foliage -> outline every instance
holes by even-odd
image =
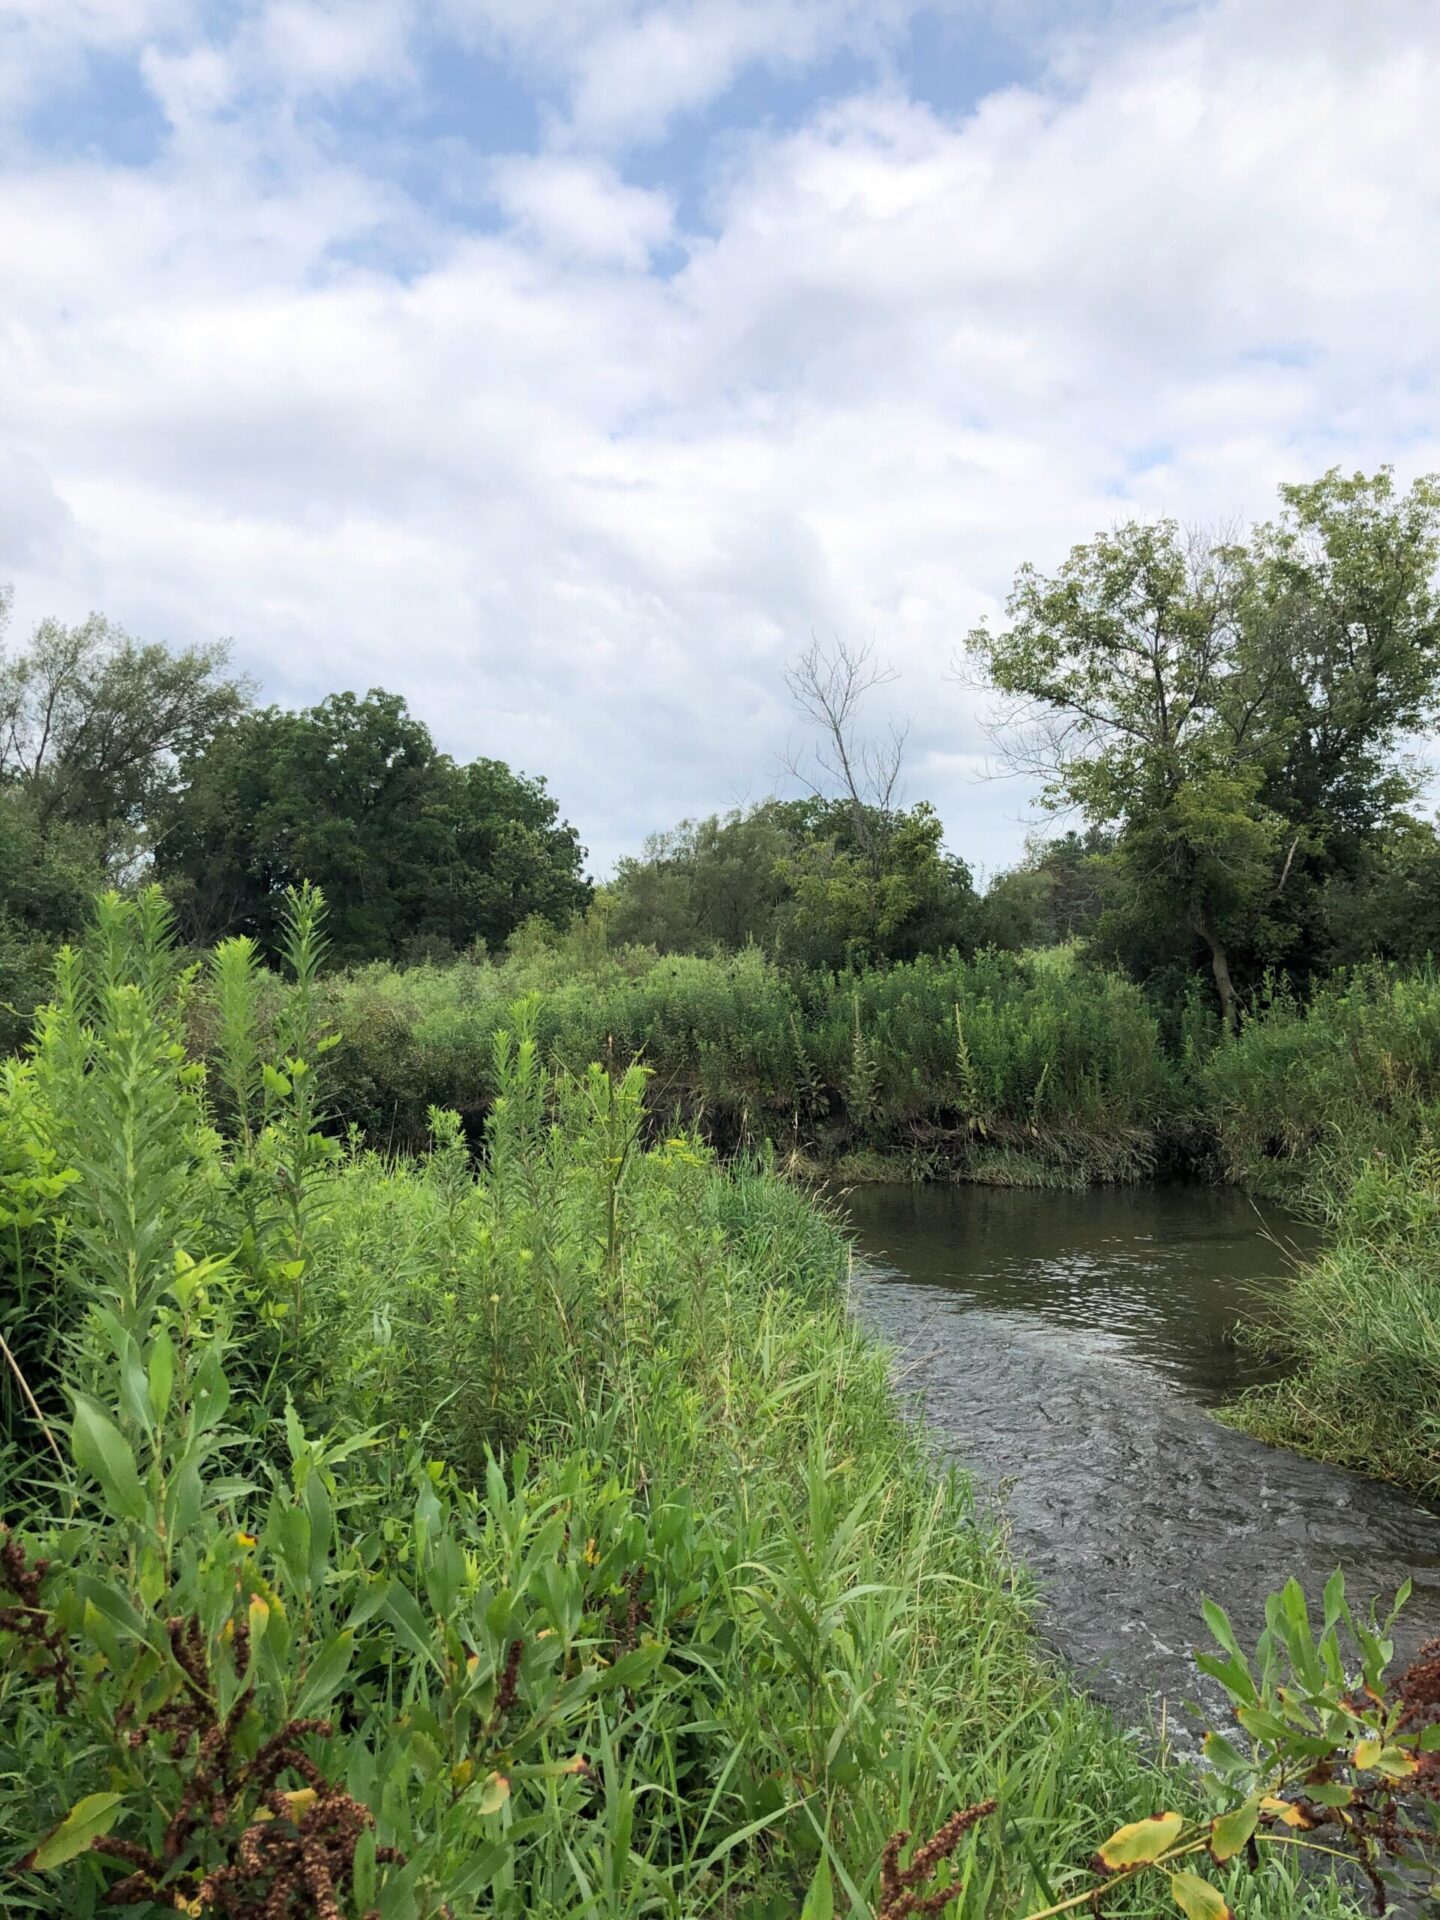
[[[1204,945],[1227,1024],[1240,1006],[1235,961],[1252,977],[1265,963],[1309,966],[1318,948],[1315,893],[1329,878],[1360,868],[1415,787],[1398,754],[1405,738],[1434,712],[1440,688],[1440,482],[1425,478],[1398,496],[1388,468],[1373,476],[1328,474],[1310,485],[1281,488],[1283,515],[1242,542],[1187,539],[1174,522],[1130,523],[1079,547],[1049,579],[1028,565],[1018,573],[1004,630],[977,629],[969,644],[995,687],[1014,699],[1012,758],[1047,778],[1050,804],[1078,806],[1094,825],[1115,829],[1128,887],[1160,923],[1178,928],[1182,951]]]
[[[3,649],[11,597],[0,586],[0,1050],[11,1051],[26,1035],[34,1008],[43,998],[59,944],[81,933],[94,895],[107,880],[125,874],[144,853],[155,813],[176,790],[179,756],[197,750],[242,706],[247,690],[225,672],[227,652],[223,645],[173,652],[138,642],[96,615],[75,627],[45,620],[24,648]]]
[[[246,934],[271,951],[277,944],[287,888],[313,881],[330,901],[332,941],[337,957],[350,961],[428,952],[453,953],[478,940],[500,944],[533,913],[563,925],[586,903],[582,848],[543,785],[488,759],[460,767],[436,748],[428,730],[397,695],[373,690],[363,698],[339,693],[300,713],[273,707],[244,716],[185,764],[186,788],[171,811],[157,852],[157,874],[175,899],[186,934],[200,945],[226,934]]]
[[[32,800],[17,787],[0,785],[0,1051],[12,1052],[27,1035],[34,1009],[46,996],[56,951],[63,941],[79,935],[104,876],[101,849],[94,833],[66,822],[53,823],[42,832]]]
[[[974,948],[980,913],[968,868],[943,848],[941,822],[924,803],[888,814],[882,832],[867,810],[845,801],[812,799],[766,801],[751,809],[689,823],[651,839],[642,858],[621,860],[607,900],[607,932],[617,942],[653,946],[661,952],[734,952],[752,943],[783,964],[828,968],[913,958],[920,953]]]
[[[61,824],[92,834],[112,871],[134,855],[146,825],[176,786],[178,763],[197,754],[245,703],[246,686],[225,674],[229,649],[222,644],[172,651],[155,644],[142,644],[96,614],[75,627],[46,619],[36,630],[28,647],[0,661],[0,787],[21,791],[42,837]],[[0,637],[7,604],[0,600]]]
[[[1389,1676],[1395,1648],[1389,1632],[1410,1591],[1404,1587],[1385,1622],[1356,1618],[1346,1599],[1344,1578],[1337,1570],[1326,1585],[1319,1633],[1312,1626],[1304,1591],[1293,1578],[1266,1600],[1266,1627],[1252,1660],[1241,1650],[1224,1609],[1207,1600],[1203,1610],[1218,1651],[1199,1655],[1199,1667],[1220,1683],[1232,1706],[1237,1735],[1207,1731],[1200,1780],[1207,1806],[1196,1815],[1168,1811],[1122,1827],[1100,1846],[1091,1865],[1099,1883],[1087,1893],[1055,1903],[1045,1914],[1057,1915],[1164,1872],[1174,1906],[1189,1920],[1235,1920],[1215,1872],[1242,1858],[1258,1870],[1262,1848],[1290,1847],[1353,1862],[1369,1883],[1377,1916],[1390,1912],[1393,1894],[1436,1889],[1436,1844],[1440,1831],[1440,1642],[1428,1643],[1401,1675]]]
[[[218,1092],[174,1040],[201,989],[172,953],[160,902],[108,903],[86,952],[69,955],[0,1127],[5,1201],[44,1215],[24,1229],[60,1337],[42,1418],[8,1472],[13,1523],[0,1542],[0,1826],[11,1852],[7,1911],[265,1916],[745,1915],[949,1909],[960,1920],[1017,1916],[1092,1897],[1087,1858],[1117,1821],[1194,1801],[1038,1666],[1014,1569],[954,1477],[939,1478],[891,1402],[885,1363],[847,1319],[836,1226],[762,1167],[726,1175],[684,1131],[644,1146],[641,1070],[546,1073],[535,1037],[543,1009],[526,1003],[494,1041],[487,1159],[470,1164],[453,1117],[436,1112],[429,1155],[399,1164],[356,1149],[316,1166],[304,1200],[305,1314],[286,1312],[293,1224],[284,1210],[248,1201],[254,1167],[294,1177],[296,1053],[254,1052],[268,1021],[251,955],[236,945],[211,962],[226,1086]],[[305,975],[318,955],[317,901],[292,900],[290,1042],[326,1033]],[[1247,1896],[1254,1915],[1339,1912],[1334,1889],[1300,1884],[1281,1860]],[[905,1828],[933,1835],[902,1866]]]
[[[1073,830],[1052,839],[1029,838],[1023,860],[1017,866],[997,874],[985,891],[981,910],[985,943],[1010,951],[1063,945],[1094,934],[1101,918],[1117,894],[1119,873],[1111,835],[1093,827],[1082,834]]]
[[[1274,983],[1235,1041],[1209,1054],[1201,1074],[1230,1176],[1323,1211],[1331,1227],[1330,1245],[1274,1303],[1265,1338],[1291,1362],[1286,1379],[1247,1395],[1231,1416],[1263,1437],[1432,1492],[1440,1485],[1440,1322],[1436,1315],[1434,1272],[1439,1253],[1436,1140],[1440,1122],[1440,980],[1429,965],[1409,973],[1375,966],[1339,973],[1304,1005],[1282,984]]]
[[[494,1094],[491,1036],[506,1024],[510,1002],[531,990],[543,993],[536,1030],[543,1053],[576,1072],[597,1055],[650,1067],[648,1102],[662,1122],[677,1109],[700,1120],[723,1145],[761,1137],[828,1157],[857,1144],[926,1153],[965,1172],[1006,1145],[1098,1178],[1133,1175],[1155,1154],[1162,1131],[1184,1105],[1184,1091],[1160,1052],[1155,1022],[1133,985],[1068,958],[951,955],[851,973],[795,975],[749,950],[728,958],[658,957],[634,950],[589,955],[573,947],[544,949],[524,958],[444,969],[361,969],[337,988],[333,1018],[351,1037],[336,1073],[337,1109],[375,1141],[420,1144],[430,1105],[457,1108],[474,1131]],[[963,1019],[971,1065],[962,1078],[955,1045],[957,1009]]]

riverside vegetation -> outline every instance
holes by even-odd
[[[1379,472],[1284,488],[1277,521],[1208,543],[1167,524],[1122,527],[1076,550],[1051,578],[1022,567],[1002,626],[973,633],[964,665],[1011,701],[1001,748],[1084,821],[979,890],[928,806],[899,803],[904,728],[866,738],[857,716],[886,674],[868,649],[810,647],[787,680],[816,748],[793,767],[808,792],[663,834],[599,888],[543,780],[445,756],[395,694],[336,694],[303,713],[255,709],[220,646],[169,653],[94,618],[0,657],[0,1008],[10,1060],[0,1127],[4,1453],[2,1820],[14,1852],[9,1907],[258,1916],[487,1913],[1016,1915],[1106,1907],[1199,1916],[1337,1911],[1339,1892],[1291,1877],[1294,1847],[1319,1841],[1375,1870],[1422,1844],[1405,1809],[1433,1786],[1434,1663],[1387,1677],[1387,1628],[1352,1619],[1333,1585],[1316,1631],[1288,1590],[1250,1667],[1210,1613],[1245,1745],[1216,1734],[1204,1783],[1158,1772],[1043,1669],[1027,1639],[1024,1582],[958,1482],[936,1477],[888,1401],[883,1360],[845,1322],[841,1231],[789,1173],[1067,1185],[1179,1173],[1234,1180],[1327,1216],[1331,1240],[1270,1317],[1291,1369],[1228,1415],[1267,1437],[1433,1493],[1440,1484],[1440,1355],[1431,1279],[1440,1235],[1440,842],[1404,748],[1440,708],[1440,485]],[[316,879],[326,887],[335,972],[321,973]]]
[[[8,1065],[0,1164],[9,1298],[4,1469],[11,1523],[0,1537],[0,1817],[9,1851],[6,1911],[254,1916],[631,1915],[1057,1915],[1108,1896],[1109,1911],[1153,1912],[1157,1895],[1188,1920],[1343,1911],[1341,1889],[1294,1873],[1304,1843],[1358,1859],[1382,1893],[1391,1862],[1429,1851],[1410,1809],[1437,1771],[1440,1664],[1388,1676],[1388,1629],[1351,1618],[1337,1579],[1315,1626],[1297,1589],[1276,1596],[1253,1663],[1212,1607],[1213,1672],[1234,1700],[1239,1733],[1212,1733],[1204,1781],[1160,1770],[1045,1668],[1027,1634],[1027,1594],[997,1535],[893,1409],[883,1360],[845,1316],[843,1238],[824,1212],[762,1165],[723,1167],[691,1132],[646,1141],[642,1068],[546,1070],[529,1001],[494,1033],[484,1158],[473,1161],[454,1112],[434,1110],[425,1151],[400,1161],[324,1130],[326,1075],[345,1050],[324,1016],[320,898],[293,895],[283,931],[289,984],[272,1017],[253,944],[224,942],[200,969],[175,950],[163,900],[104,898],[85,948],[65,951],[26,1057]],[[183,1040],[203,1009],[213,1044],[208,1068]]]

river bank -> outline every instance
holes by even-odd
[[[455,1115],[436,1114],[427,1151],[403,1158],[338,1145],[317,1126],[330,1038],[314,979],[314,926],[299,925],[282,1055],[266,1052],[254,955],[232,944],[210,962],[218,1061],[208,1086],[177,1040],[193,994],[155,902],[105,904],[96,950],[66,963],[33,1060],[12,1070],[3,1122],[5,1201],[28,1209],[5,1285],[28,1303],[22,1357],[38,1406],[7,1392],[7,1579],[46,1638],[4,1635],[0,1835],[24,1866],[6,1896],[15,1914],[93,1911],[123,1865],[87,1837],[116,1840],[138,1912],[158,1918],[232,1868],[269,1899],[274,1874],[244,1837],[267,1811],[283,1844],[309,1793],[326,1821],[327,1865],[355,1909],[428,1917],[470,1901],[503,1916],[576,1910],[605,1888],[605,1911],[782,1920],[800,1910],[879,1912],[895,1832],[925,1839],[974,1806],[924,1873],[957,1920],[1022,1920],[1095,1883],[1087,1862],[1108,1833],[1170,1805],[1199,1814],[1196,1782],[1157,1763],[1073,1687],[1035,1643],[1030,1582],[963,1479],[939,1471],[894,1406],[884,1356],[847,1318],[841,1232],[798,1188],[761,1171],[723,1168],[693,1135],[647,1143],[640,1073],[551,1075],[525,1017],[496,1045],[486,1154],[475,1163]],[[1285,1853],[1268,1848],[1265,1873],[1215,1870],[1258,1920],[1345,1911],[1335,1887],[1299,1885]],[[213,1793],[203,1768],[217,1748],[229,1755],[226,1795],[199,1824],[185,1810]],[[51,1840],[78,1802],[87,1832]]]
[[[1440,1135],[1440,981],[1432,969],[1357,968],[1319,985],[1307,1003],[1274,984],[1228,1038],[1199,992],[1162,1018],[1136,985],[1088,962],[1078,949],[936,957],[846,975],[785,973],[756,950],[708,958],[586,947],[579,938],[472,965],[361,969],[328,988],[331,1014],[350,1039],[336,1066],[336,1117],[385,1150],[422,1145],[430,1106],[453,1108],[477,1144],[494,1097],[493,1042],[518,1004],[531,1007],[543,1057],[576,1072],[590,1059],[647,1065],[646,1101],[653,1137],[692,1127],[729,1157],[766,1152],[805,1181],[833,1188],[881,1181],[1076,1191],[1179,1175],[1225,1182],[1326,1219],[1334,1249],[1296,1275],[1269,1330],[1289,1369],[1283,1390],[1250,1393],[1224,1416],[1268,1439],[1423,1491],[1440,1487],[1440,1332],[1428,1277],[1440,1252],[1440,1181],[1428,1141]]]

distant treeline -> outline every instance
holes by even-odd
[[[1081,822],[978,890],[929,804],[900,805],[905,730],[866,734],[865,696],[890,676],[867,649],[810,647],[786,677],[814,748],[794,769],[807,792],[660,833],[597,889],[585,874],[585,851],[540,778],[445,755],[398,695],[337,693],[302,711],[256,706],[221,645],[174,651],[137,641],[97,616],[73,628],[50,620],[0,658],[0,993],[15,1038],[44,984],[54,946],[80,929],[96,889],[158,879],[193,945],[244,932],[272,951],[285,890],[308,879],[325,890],[337,963],[441,963],[503,947],[531,923],[563,933],[582,923],[587,944],[716,957],[754,947],[785,970],[839,974],[941,956],[1084,942],[1089,959],[1116,967],[1144,991],[1173,1050],[1197,979],[1229,1027],[1283,974],[1302,995],[1334,968],[1375,958],[1410,963],[1440,948],[1440,844],[1411,752],[1440,702],[1440,484],[1426,479],[1401,492],[1387,470],[1281,489],[1281,515],[1242,536],[1202,539],[1169,522],[1128,524],[1076,548],[1053,576],[1022,566],[1002,625],[970,634],[962,661],[1007,703],[998,749]]]

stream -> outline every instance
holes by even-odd
[[[1388,1601],[1406,1576],[1415,1586],[1395,1638],[1401,1655],[1440,1630],[1440,1520],[1409,1497],[1367,1480],[1266,1446],[1210,1419],[1207,1409],[1265,1373],[1234,1337],[1241,1320],[1256,1318],[1315,1238],[1306,1227],[1228,1190],[1162,1186],[1074,1194],[973,1188],[857,1188],[847,1202],[858,1250],[852,1302],[861,1320],[894,1350],[901,1392],[917,1396],[926,1424],[946,1455],[971,1470],[979,1488],[1001,1503],[1017,1553],[1041,1581],[1040,1632],[1125,1724],[1152,1730],[1163,1710],[1173,1743],[1189,1745],[1187,1701],[1215,1715],[1222,1697],[1194,1666],[1193,1650],[1207,1642],[1198,1602],[1203,1592],[1225,1605],[1244,1645],[1262,1629],[1264,1597],[1293,1573],[1315,1602],[1334,1566],[1344,1567],[1351,1602]]]

